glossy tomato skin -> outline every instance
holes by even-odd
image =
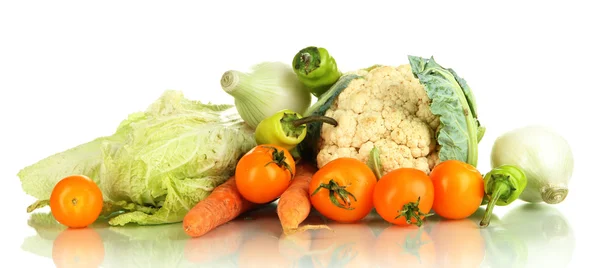
[[[274,145],[266,144],[256,146],[244,155],[237,164],[235,172],[236,185],[241,195],[248,201],[258,204],[263,204],[271,202],[278,198],[289,186],[296,172],[295,162],[291,154],[285,148]],[[273,155],[274,149],[282,153],[283,158],[282,161],[289,165],[289,170],[284,166],[280,166],[276,163],[273,163],[274,159]]]
[[[418,207],[422,214],[426,214],[430,212],[434,201],[434,187],[428,175],[422,171],[411,168],[399,168],[388,173],[381,177],[377,183],[374,190],[374,206],[378,214],[385,220],[396,225],[409,225],[404,216],[396,218],[399,214],[398,211],[402,210],[403,206],[409,203],[415,203],[419,201]],[[411,222],[416,223],[416,219],[412,218]]]
[[[446,219],[465,219],[474,213],[480,206],[484,196],[484,184],[482,174],[474,167],[461,161],[455,160],[447,160],[437,165],[429,174],[434,186],[435,198],[433,205],[433,209],[435,213]]]
[[[72,228],[81,228],[89,225],[96,221],[102,211],[103,201],[102,193],[98,186],[88,177],[80,175],[73,175],[65,178],[58,182],[53,189],[49,200],[50,204],[51,212],[55,219],[62,224]]]
[[[316,172],[313,176],[309,185],[310,200],[313,207],[320,213],[327,218],[342,223],[350,223],[359,221],[368,215],[373,208],[372,196],[377,179],[372,171],[366,164],[355,158],[343,157],[331,161]],[[354,195],[356,199],[349,197],[351,209],[341,208],[335,205],[330,199],[329,194],[329,190],[322,188],[314,194],[321,184],[327,185],[331,181],[335,182],[338,186],[345,187],[346,191]],[[339,203],[343,204],[342,200],[336,195]]]

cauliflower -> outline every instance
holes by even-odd
[[[409,64],[397,66],[375,66],[344,74],[314,105],[309,108],[305,115],[323,115],[334,118],[339,124],[333,125],[316,123],[308,127],[307,137],[299,147],[304,159],[312,159],[320,169],[334,159],[345,157],[356,158],[365,163],[369,163],[371,152],[376,147],[379,152],[379,159],[382,175],[399,168],[415,168],[429,174],[436,165],[445,160],[454,159],[462,161],[477,167],[478,144],[485,131],[478,120],[475,99],[468,84],[452,70],[444,68],[435,62],[433,58],[426,59],[409,55]]]
[[[317,159],[318,168],[339,157],[349,157],[356,158],[366,163],[370,152],[375,145],[380,151],[380,156],[384,174],[401,167],[411,167],[429,173],[432,168],[439,163],[438,150],[435,135],[436,131],[440,124],[439,117],[433,114],[429,107],[431,102],[424,88],[412,73],[411,66],[407,64],[396,67],[386,66],[376,66],[369,71],[361,69],[355,73],[365,78],[352,80],[333,102],[330,108],[324,114],[339,121],[337,128],[327,124],[322,126]]]

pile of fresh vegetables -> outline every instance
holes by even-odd
[[[328,219],[341,223],[358,222],[374,210],[390,224],[421,226],[428,216],[435,214],[447,219],[463,219],[471,216],[482,204],[487,207],[479,225],[489,226],[494,206],[506,206],[518,199],[528,202],[558,204],[566,198],[573,169],[573,156],[568,143],[553,130],[539,126],[517,128],[497,138],[491,153],[492,169],[483,173],[477,170],[478,146],[486,131],[479,121],[473,91],[454,70],[444,68],[432,59],[409,56],[407,64],[394,67],[377,65],[351,72],[341,72],[331,54],[325,48],[305,47],[295,54],[290,65],[279,62],[260,62],[250,72],[226,71],[221,78],[222,89],[234,98],[234,105],[207,104],[186,99],[181,92],[168,91],[145,111],[132,114],[119,125],[113,135],[100,138],[51,156],[21,170],[19,174],[25,192],[37,198],[37,202],[28,207],[29,212],[48,205],[57,221],[69,227],[86,227],[99,218],[105,218],[113,226],[132,224],[148,225],[181,222],[188,236],[198,237],[262,205],[277,202],[277,213],[285,234],[326,226],[301,225],[313,208]]]

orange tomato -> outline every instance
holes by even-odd
[[[433,226],[430,234],[436,248],[436,267],[450,267],[473,268],[480,267],[485,257],[486,252],[485,245],[485,241],[482,235],[479,225],[480,218],[473,219],[469,218],[460,220],[440,221]]]
[[[58,222],[72,228],[78,228],[85,227],[97,220],[101,212],[103,204],[103,198],[102,193],[98,186],[88,177],[80,175],[74,175],[65,178],[58,182],[51,193],[50,202],[51,213]]]
[[[433,209],[435,213],[444,218],[451,219],[463,219],[468,217],[474,213],[481,205],[484,195],[484,184],[482,175],[476,168],[466,163],[456,160],[448,160],[439,164],[431,171],[430,176],[433,183],[435,198],[433,204]]]
[[[102,264],[105,255],[105,251],[102,239],[98,233],[93,229],[87,228],[70,229],[63,230],[55,240],[54,239],[52,250],[52,259],[57,268],[83,267],[98,267]]]
[[[289,151],[277,145],[266,144],[257,146],[245,154],[238,162],[235,173],[236,185],[241,195],[247,200],[254,203],[261,204],[270,203],[279,197],[289,186],[296,172],[295,162]]]
[[[409,227],[404,227],[392,225],[381,232],[377,238],[374,249],[376,262],[379,264],[379,267],[435,267],[436,263],[436,252],[435,245],[429,235],[425,232],[423,228]]]
[[[374,201],[374,206],[378,214],[385,220],[393,224],[400,225],[420,224],[421,220],[428,214],[431,209],[434,202],[434,187],[429,177],[422,171],[411,168],[399,168],[388,173],[381,177],[375,186],[373,195]],[[407,207],[410,215],[402,215],[401,211]]]
[[[347,223],[359,221],[369,214],[373,207],[373,190],[377,180],[371,169],[365,163],[353,158],[339,158],[329,162],[314,174],[309,186],[309,190],[311,203],[316,210],[329,219],[339,222]]]

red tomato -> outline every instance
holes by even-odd
[[[329,219],[339,222],[349,223],[358,221],[367,216],[373,207],[373,190],[377,180],[371,169],[365,163],[353,158],[339,158],[329,162],[314,174],[309,186],[309,193],[311,193],[311,203],[316,210]]]
[[[51,212],[55,219],[62,224],[74,228],[78,228],[85,227],[96,221],[102,211],[103,201],[102,193],[98,186],[89,178],[81,175],[74,175],[65,178],[58,182],[53,189],[49,200],[50,204]]]
[[[261,204],[272,202],[280,196],[289,186],[296,171],[295,162],[291,154],[285,149],[278,145],[261,145],[257,146],[245,154],[237,164],[235,173],[236,185],[241,195],[247,200],[254,203]]]
[[[468,217],[474,213],[481,205],[484,195],[484,184],[482,175],[476,168],[466,163],[456,160],[448,160],[441,163],[435,167],[429,175],[433,183],[435,194],[435,199],[433,205],[434,212],[444,218],[451,219],[463,219]]]
[[[423,171],[412,168],[401,168],[392,171],[381,177],[375,187],[373,195],[375,208],[378,214],[385,220],[393,224],[400,225],[405,225],[416,224],[420,226],[421,222],[431,209],[434,201],[434,187],[429,177]],[[405,209],[409,210],[405,213],[400,212]],[[411,219],[407,222],[407,215]]]

